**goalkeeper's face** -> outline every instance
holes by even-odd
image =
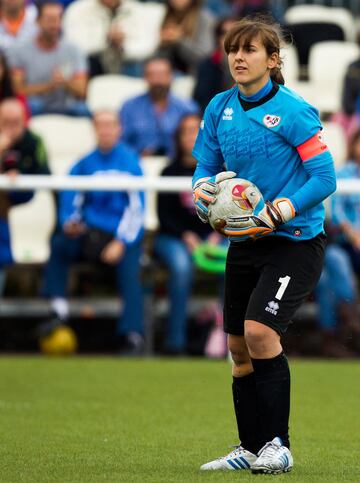
[[[259,35],[251,39],[247,42],[243,44],[240,37],[238,44],[231,44],[228,55],[228,61],[231,74],[233,78],[238,85],[240,90],[247,96],[254,94],[262,88],[267,82],[270,76],[270,71],[278,65],[278,55],[275,53],[269,56]]]

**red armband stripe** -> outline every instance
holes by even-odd
[[[324,152],[328,151],[328,147],[324,142],[322,137],[321,130],[312,137],[296,148],[302,161],[304,162]]]

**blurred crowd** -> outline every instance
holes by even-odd
[[[281,0],[165,0],[161,2],[130,0],[47,0],[34,2],[23,0],[0,0],[0,172],[12,177],[21,174],[50,174],[51,167],[46,144],[31,126],[35,116],[57,115],[89,119],[94,127],[94,149],[79,159],[69,160],[69,175],[142,175],[141,159],[150,156],[166,156],[167,164],[161,174],[165,176],[191,176],[196,162],[191,153],[204,110],[213,96],[233,85],[222,46],[225,35],[237,19],[250,14],[270,15],[284,27],[286,41],[295,44],[302,69],[298,80],[306,81],[312,74],[306,70],[309,45],[302,45],[299,24],[291,23]],[[118,291],[124,305],[117,326],[118,350],[125,354],[141,354],[144,349],[144,317],[141,261],[144,248],[144,194],[139,192],[87,192],[63,191],[57,198],[57,222],[51,241],[50,257],[44,267],[41,295],[49,299],[52,315],[44,330],[49,330],[69,320],[68,289],[69,270],[74,261],[85,260],[99,269],[103,264],[115,267]],[[335,194],[328,206],[328,245],[324,270],[314,296],[318,308],[317,322],[321,337],[319,354],[336,358],[360,355],[360,317],[358,307],[358,284],[360,272],[360,196]],[[227,242],[196,218],[190,192],[159,194],[157,202],[158,229],[152,235],[151,255],[170,274],[167,289],[170,303],[163,352],[174,355],[186,353],[188,310],[193,288],[195,266],[192,254],[202,244],[225,246]],[[360,51],[358,58],[349,63],[343,81],[340,108],[333,112],[321,113],[324,121],[331,121],[341,127],[349,150],[338,171],[339,178],[360,179]],[[144,91],[136,96],[122,94],[122,105],[100,106],[94,111],[87,100],[90,83],[102,76],[122,76],[143,81]],[[3,293],[7,267],[13,263],[8,215],[13,205],[29,202],[33,192],[1,191],[0,197],[0,289]],[[348,42],[347,32],[339,33],[329,21],[312,36],[312,42],[338,40]],[[173,94],[174,81],[190,78],[192,88],[189,95]],[[224,341],[221,336],[212,354],[225,356]],[[217,294],[221,306],[222,278],[219,274]],[[214,329],[222,323],[218,309]],[[354,16],[354,33],[358,30]]]

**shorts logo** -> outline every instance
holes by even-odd
[[[266,311],[272,314],[273,315],[277,315],[278,309],[279,309],[279,305],[278,303],[274,301],[270,301],[269,303],[268,301],[268,305],[269,306],[265,307],[265,311]]]
[[[230,107],[226,107],[228,108],[225,108],[222,119],[225,120],[233,120],[233,114],[234,112],[232,108]]]
[[[205,122],[203,118],[200,123],[200,129],[203,130],[205,125]]]
[[[266,127],[271,128],[276,127],[280,122],[282,117],[275,115],[268,114],[264,116],[263,121]]]
[[[294,236],[299,237],[303,234],[302,233],[300,229],[294,229],[293,232]]]

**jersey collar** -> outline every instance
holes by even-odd
[[[241,96],[240,92],[238,92],[238,98],[242,107],[244,111],[247,111],[251,109],[259,106],[265,103],[273,97],[275,96],[279,89],[279,85],[276,83],[274,81],[271,90],[264,96],[254,101],[250,101],[245,99]]]

